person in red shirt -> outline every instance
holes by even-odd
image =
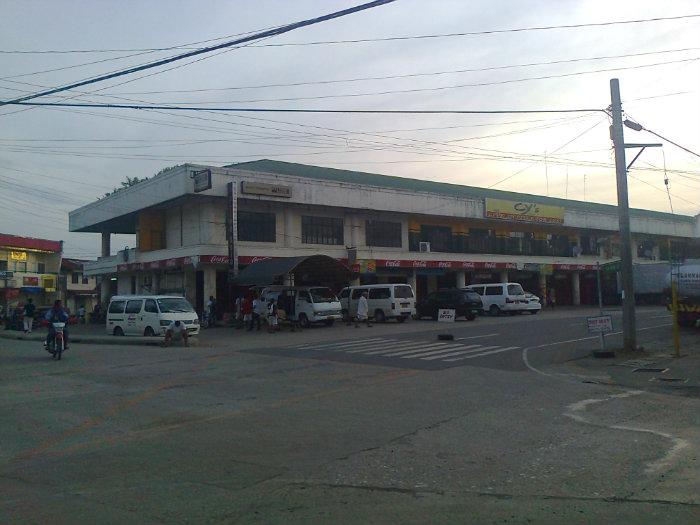
[[[248,323],[248,330],[252,330],[253,312],[253,308],[252,301],[248,295],[243,300],[241,306],[241,310],[243,317],[243,321],[244,325]]]

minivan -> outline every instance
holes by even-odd
[[[126,295],[124,296],[113,296],[107,309],[106,322],[106,333],[118,336],[126,335],[153,336],[165,334],[167,327],[174,321],[179,320],[184,324],[189,335],[195,335],[199,333],[199,319],[192,305],[184,298],[180,296],[156,295],[145,296]]]
[[[481,297],[484,312],[495,316],[503,312],[508,312],[511,316],[527,310],[528,301],[524,291],[519,283],[496,283],[494,284],[476,284],[467,286],[465,289],[477,292]]]
[[[301,327],[308,327],[312,324],[322,322],[330,326],[337,320],[342,319],[340,302],[333,292],[328,287],[304,286],[297,287],[283,286],[270,286],[262,289],[261,296],[266,304],[273,298],[279,304],[281,295],[288,291],[294,291],[296,297],[295,304],[295,313],[291,320],[297,321]]]
[[[377,322],[383,322],[388,319],[396,319],[399,323],[416,314],[415,303],[415,297],[412,287],[407,284],[374,284],[372,285],[351,286],[343,289],[339,295],[344,317],[349,318],[355,317],[357,313],[357,302],[364,291],[368,293],[368,314]]]

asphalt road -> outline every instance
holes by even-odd
[[[198,348],[73,345],[62,362],[53,362],[32,342],[0,340],[0,522],[5,523],[554,523],[699,523],[700,400],[616,386],[568,373],[566,360],[589,352],[597,342],[586,334],[585,316],[573,310],[528,317],[485,318],[444,327],[429,321],[367,328],[337,327],[290,334],[247,334],[233,337],[223,329]],[[640,311],[640,342],[668,338],[668,315],[658,308]],[[470,352],[451,357],[478,356],[433,367],[414,355],[446,359],[443,353]],[[393,349],[397,343],[416,351],[412,358],[363,354]],[[453,333],[460,348],[428,347],[445,331]]]

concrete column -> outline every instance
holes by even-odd
[[[509,279],[508,270],[502,270],[500,273],[500,281],[501,283],[505,283],[509,282]]]
[[[102,275],[100,282],[100,302],[105,309],[110,299],[110,276],[106,275]]]
[[[580,298],[580,271],[576,271],[571,274],[572,293],[572,297],[573,305],[578,307],[581,303]]]
[[[109,257],[111,253],[111,232],[102,232],[101,245],[101,257]]]
[[[539,293],[541,300],[542,306],[546,306],[547,292],[546,274],[539,272]]]
[[[296,244],[300,244],[302,240],[298,239],[294,239],[293,234],[293,216],[292,209],[288,206],[283,209],[283,232],[284,236],[283,241],[283,247],[290,247]]]
[[[456,287],[459,288],[464,288],[466,285],[466,273],[463,271],[460,271],[456,272]]]
[[[360,279],[359,274],[358,276],[351,280],[350,279],[349,285],[352,286],[360,286]]]
[[[204,305],[208,301],[210,296],[216,297],[216,269],[210,266],[206,266],[202,268],[204,276],[204,284],[203,288],[204,294]]]
[[[359,221],[357,216],[353,214],[347,216],[348,221],[350,230],[349,233],[349,246],[354,247],[358,247],[359,243]]]
[[[427,275],[427,293],[430,293],[437,290],[438,287],[437,282],[437,276],[433,275],[429,275],[428,277]]]

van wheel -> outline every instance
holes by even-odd
[[[493,316],[498,316],[500,313],[500,308],[496,305],[491,305],[491,307],[489,309],[489,314]]]
[[[406,321],[407,318],[403,316],[398,316],[396,319],[398,323],[402,323]]]
[[[465,316],[468,321],[473,321],[475,318],[475,314],[471,312],[470,312]]]
[[[152,327],[148,326],[147,326],[144,332],[144,336],[149,337],[154,337],[155,335],[155,333]]]
[[[378,309],[375,312],[374,318],[375,322],[382,323],[386,321],[386,317],[383,311]]]
[[[114,328],[113,333],[114,336],[118,336],[119,337],[124,336],[124,333],[122,328],[118,326]]]
[[[306,314],[302,313],[298,315],[298,321],[301,328],[305,328],[303,329],[309,328],[310,324],[309,320]]]

